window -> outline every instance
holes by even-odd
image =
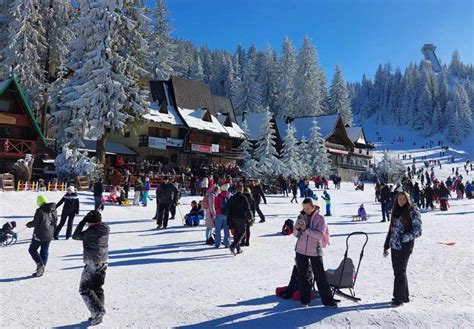
[[[11,103],[7,100],[0,100],[0,112],[9,112],[10,104]]]
[[[171,130],[162,128],[153,127],[149,127],[148,130],[148,135],[151,137],[167,138],[171,137]]]
[[[0,138],[9,138],[11,135],[11,128],[7,127],[4,127],[0,126]]]
[[[128,131],[124,133],[124,137],[127,138],[129,138],[131,134],[130,135],[130,131]]]

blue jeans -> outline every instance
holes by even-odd
[[[102,207],[102,195],[98,195],[100,196],[94,196],[95,210],[100,210]]]
[[[331,216],[331,208],[330,210],[331,205],[330,204],[326,204],[326,214],[324,215],[329,216]]]
[[[40,264],[44,266],[46,266],[48,258],[50,241],[47,241],[43,242],[33,239],[32,240],[29,248],[29,252],[36,264]],[[40,253],[38,253],[38,248],[41,248]]]
[[[227,223],[227,216],[225,215],[219,215],[216,217],[215,224],[215,247],[219,247],[221,243],[221,230],[224,229],[224,239],[223,243],[227,248],[230,244],[230,236],[229,227]]]
[[[388,201],[386,202],[382,201],[381,205],[382,211],[383,221],[390,220],[389,215],[389,208]]]

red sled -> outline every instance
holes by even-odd
[[[275,291],[275,294],[280,297],[285,293],[288,287],[286,286],[282,287],[277,287]],[[292,300],[296,301],[300,301],[300,294],[299,290],[298,290],[294,292],[291,298]],[[318,298],[319,295],[318,295],[317,291],[313,290],[311,292],[311,300]]]

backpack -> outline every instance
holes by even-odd
[[[207,195],[202,199],[201,204],[201,208],[206,210],[209,209],[209,203]]]
[[[293,234],[294,226],[294,221],[290,219],[287,219],[284,223],[283,227],[282,228],[281,233],[284,235],[289,235]]]
[[[222,200],[221,209],[221,214],[223,215],[227,215],[228,213],[228,199],[229,199],[228,197],[224,197]]]

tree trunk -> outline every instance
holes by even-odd
[[[106,145],[106,135],[104,132],[104,134],[101,138],[97,140],[96,145],[96,156],[99,163],[100,164],[103,166],[105,165]]]

